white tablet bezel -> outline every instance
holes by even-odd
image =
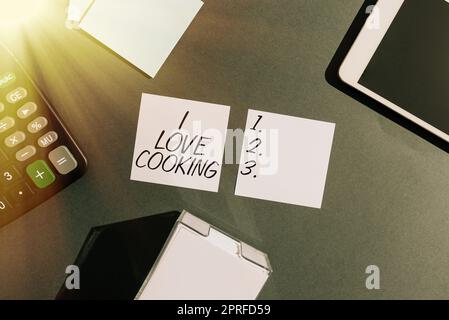
[[[379,0],[371,12],[371,16],[375,14],[377,20],[373,28],[373,21],[368,18],[362,29],[340,67],[339,71],[339,75],[342,81],[380,102],[391,109],[448,142],[449,142],[449,135],[407,111],[403,108],[395,104],[378,94],[360,84],[359,81],[363,73],[366,68],[402,6],[406,0]]]

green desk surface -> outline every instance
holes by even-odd
[[[85,176],[59,194],[13,223],[0,230],[0,298],[29,298],[52,299],[65,279],[65,267],[73,262],[90,228],[99,225],[168,211],[185,209],[268,253],[275,271],[259,297],[263,299],[369,298],[449,298],[449,155],[436,147],[332,87],[325,80],[325,70],[363,1],[359,0],[330,1],[326,0],[260,0],[228,1],[208,0],[155,79],[147,77],[81,32],[71,31],[64,27],[64,0],[48,11],[48,16],[20,32],[6,30],[5,39],[51,101],[86,153],[90,168]],[[226,165],[222,173],[219,193],[212,193],[129,181],[140,99],[142,92],[231,105],[230,128],[244,128],[247,110],[251,108],[332,122],[337,125],[322,210],[233,196],[237,170],[237,165]],[[381,269],[381,291],[370,291],[365,288],[365,268],[373,263]]]

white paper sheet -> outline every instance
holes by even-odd
[[[220,105],[147,94],[143,94],[141,104],[134,153],[131,175],[131,180],[141,181],[215,192],[218,192],[230,106]]]
[[[67,20],[79,23],[84,15],[85,15],[86,11],[94,0],[69,0],[69,5],[67,11]]]
[[[323,197],[334,132],[336,124],[253,110],[249,110],[246,124],[245,137],[242,149],[238,176],[236,185],[235,194],[242,196],[310,207],[321,208]]]
[[[95,38],[150,76],[154,78],[161,67],[204,3],[198,0],[96,0],[95,1],[82,21],[80,27]]]

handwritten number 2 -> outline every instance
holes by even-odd
[[[244,176],[249,175],[253,172],[253,169],[257,166],[257,162],[255,160],[245,161],[245,168],[239,172]],[[262,144],[262,140],[260,138],[256,138],[249,142],[248,146],[254,145],[249,149],[245,151],[248,153],[253,153],[254,155],[256,149]],[[257,125],[258,125],[262,118],[262,116],[258,115],[255,123],[251,129],[252,130],[256,130]],[[254,175],[255,179],[256,175]]]
[[[261,145],[262,141],[260,138],[257,138],[253,140],[248,144],[250,145],[255,143],[255,145],[250,149],[246,151],[249,153],[255,153],[254,150],[258,148]]]

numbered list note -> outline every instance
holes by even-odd
[[[316,208],[321,208],[322,204],[335,127],[334,123],[325,122],[254,110],[249,110],[240,158],[239,169],[235,191],[235,195],[247,197]]]

